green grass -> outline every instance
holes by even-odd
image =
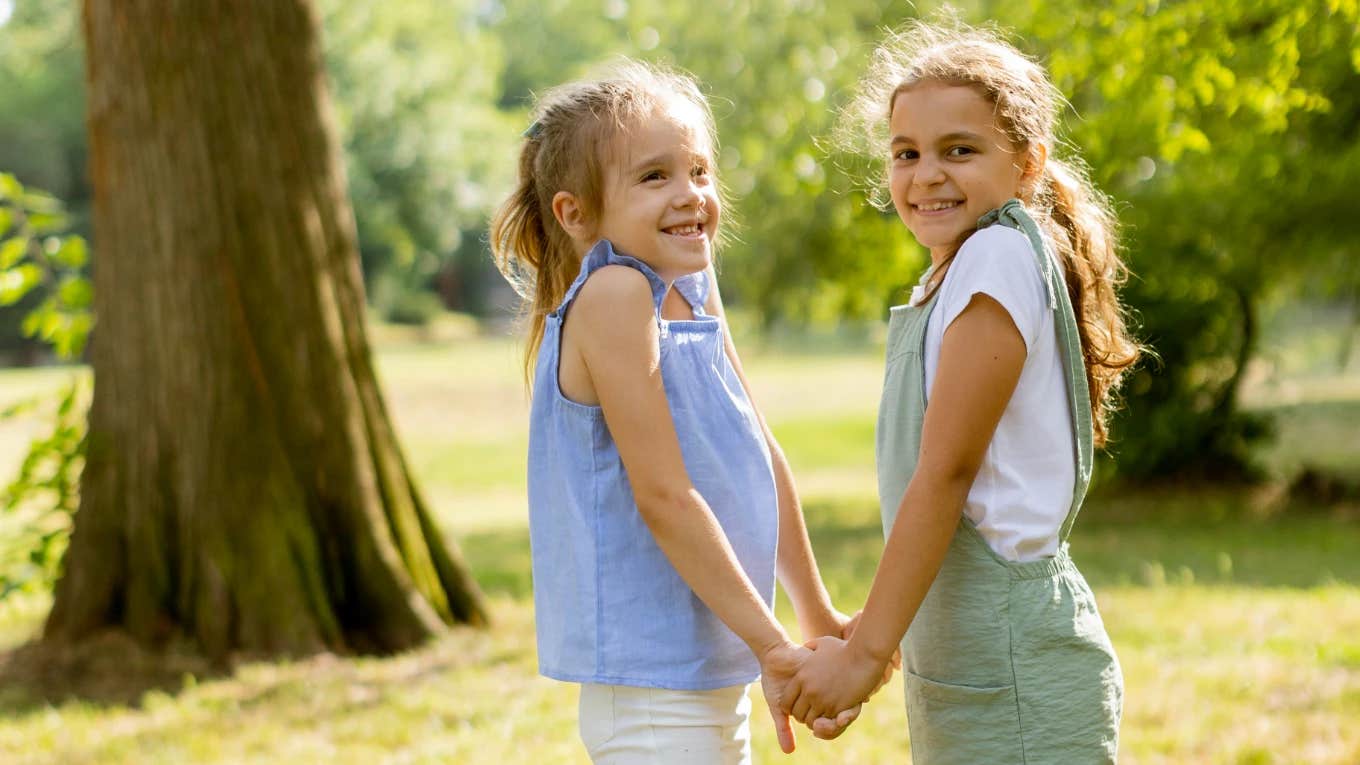
[[[524,493],[525,403],[515,343],[463,337],[456,345],[389,341],[379,358],[380,372],[408,454],[445,530],[459,545],[489,596],[495,625],[490,631],[457,630],[417,651],[382,659],[323,656],[295,662],[243,664],[228,676],[214,675],[187,659],[146,657],[114,636],[66,660],[115,685],[79,699],[43,700],[24,649],[0,655],[0,763],[474,763],[586,763],[575,733],[575,688],[536,676]],[[1278,486],[1247,490],[1151,486],[1101,489],[1089,501],[1072,541],[1075,558],[1091,580],[1125,672],[1127,697],[1121,745],[1123,763],[1360,763],[1360,548],[1360,508],[1291,498]],[[814,542],[830,590],[841,609],[860,605],[881,551],[873,472],[873,420],[882,368],[871,349],[852,353],[781,355],[747,352],[747,374],[797,473]],[[1281,439],[1267,456],[1276,474],[1287,476],[1306,463],[1359,477],[1360,381],[1333,376],[1256,391],[1253,401],[1280,413]],[[780,756],[761,711],[753,720],[758,761],[798,763],[906,762],[908,747],[900,677],[883,690],[843,739],[828,744],[803,736],[793,757]],[[40,594],[0,603],[0,648],[12,649],[35,634],[49,601]],[[69,372],[0,372],[0,405],[60,383]],[[0,424],[0,444],[6,446],[34,423]],[[791,624],[792,610],[782,601],[777,612]],[[0,476],[10,468],[0,451]]]

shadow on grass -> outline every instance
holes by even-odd
[[[173,648],[163,651],[147,650],[124,633],[110,630],[74,645],[33,642],[0,654],[0,716],[14,716],[50,705],[76,700],[100,706],[139,706],[148,692],[176,693],[192,680],[224,676],[228,670],[192,653]]]

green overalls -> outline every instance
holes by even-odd
[[[994,553],[971,520],[962,516],[942,566],[902,642],[912,761],[917,765],[1077,765],[1115,762],[1123,692],[1121,672],[1089,587],[1069,557],[1067,540],[1088,486],[1092,468],[1093,440],[1089,394],[1077,326],[1061,268],[1045,246],[1036,223],[1015,199],[980,219],[978,228],[999,223],[1026,233],[1035,253],[1055,317],[1076,436],[1077,466],[1074,495],[1060,532],[1060,550],[1054,558],[1030,562],[1011,562]],[[884,530],[887,535],[917,463],[925,409],[924,336],[938,292],[925,305],[892,307],[888,333],[885,378],[877,430],[877,469]]]

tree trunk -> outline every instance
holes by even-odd
[[[308,0],[87,0],[83,12],[97,259],[94,276],[98,328],[90,349],[95,381],[80,510],[44,636],[69,641],[111,625],[151,644],[176,634],[189,636],[209,655],[403,650],[454,622],[486,623],[476,585],[454,551],[445,547],[400,452],[376,382],[364,329],[364,302],[356,240],[322,67],[317,15]]]

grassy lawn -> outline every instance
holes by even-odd
[[[232,676],[192,676],[193,660],[144,656],[112,635],[73,663],[126,682],[107,696],[133,696],[136,704],[82,700],[46,701],[33,694],[20,649],[0,657],[0,763],[526,763],[586,763],[575,734],[575,688],[536,676],[523,484],[525,405],[515,344],[491,338],[432,346],[397,340],[386,343],[379,360],[386,391],[410,458],[450,537],[457,541],[491,599],[495,626],[489,631],[458,630],[418,651],[379,660],[324,656],[296,662],[240,665]],[[1074,554],[1094,587],[1125,672],[1127,697],[1121,746],[1121,763],[1358,763],[1360,751],[1360,507],[1312,505],[1271,489],[1234,490],[1163,486],[1100,491],[1089,501],[1073,541]],[[848,612],[861,604],[881,548],[873,477],[872,432],[882,365],[874,351],[811,355],[750,353],[745,362],[760,402],[796,468],[823,573],[839,606]],[[1360,477],[1360,381],[1320,376],[1259,392],[1253,403],[1280,411],[1281,438],[1268,457],[1282,474],[1312,463]],[[901,681],[895,678],[842,739],[828,744],[803,736],[794,756],[783,758],[760,711],[754,721],[758,761],[799,763],[891,763],[909,759]],[[0,648],[13,649],[34,635],[48,604],[40,595],[0,603]],[[0,407],[63,381],[69,370],[0,372]],[[0,475],[7,475],[34,423],[0,423]],[[777,612],[792,625],[792,610],[782,602]]]

